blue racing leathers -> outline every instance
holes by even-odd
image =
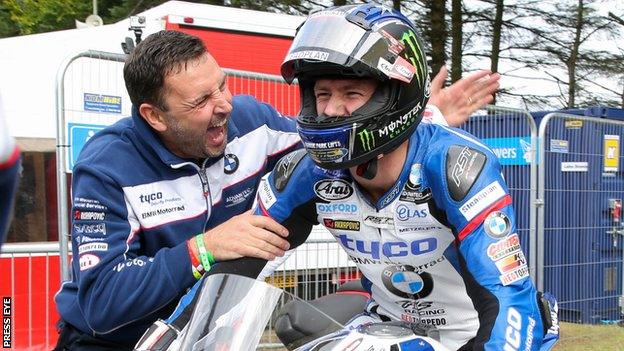
[[[73,170],[72,195],[72,263],[73,279],[62,286],[56,301],[61,318],[83,332],[99,338],[133,346],[145,330],[157,319],[170,314],[180,298],[196,280],[193,275],[186,240],[213,227],[251,208],[260,178],[271,169],[280,157],[301,145],[294,121],[280,115],[270,106],[259,102],[249,96],[235,96],[228,128],[228,142],[223,157],[195,160],[182,159],[168,151],[154,132],[134,108],[132,117],[124,119],[98,133],[87,142]]]
[[[361,271],[372,294],[371,311],[392,319],[423,324],[433,329],[444,345],[452,350],[539,350],[545,339],[558,337],[556,325],[546,335],[551,317],[547,307],[541,314],[538,294],[530,279],[526,258],[521,249],[511,197],[496,156],[485,146],[471,135],[457,129],[421,123],[408,141],[407,156],[398,180],[377,202],[371,202],[347,171],[327,171],[316,166],[303,149],[292,153],[279,162],[273,172],[262,180],[259,187],[257,212],[273,218],[288,227],[293,245],[303,242],[313,225],[320,223],[326,227]],[[259,278],[267,276],[275,267],[275,263],[256,260]]]

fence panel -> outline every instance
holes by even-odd
[[[622,332],[613,333],[609,326],[590,326],[586,324],[616,324],[622,322],[623,269],[624,233],[621,220],[616,220],[610,209],[610,200],[619,200],[620,205],[624,194],[624,180],[622,176],[620,144],[624,131],[624,122],[604,119],[554,113],[544,117],[540,124],[540,153],[543,157],[543,165],[539,173],[539,197],[545,205],[539,211],[538,242],[543,243],[540,264],[544,273],[540,283],[544,289],[553,292],[558,299],[560,321],[585,324],[568,326],[576,330],[576,335],[563,335],[562,340],[571,344],[589,340],[593,343],[604,343],[595,349],[621,349]]]
[[[3,252],[0,256],[0,294],[3,300],[8,298],[11,306],[11,332],[10,349],[17,350],[49,350],[53,348],[58,337],[55,327],[58,317],[53,298],[60,285],[58,243],[27,243],[25,244],[5,244],[2,248]]]
[[[517,233],[520,238],[524,252],[528,260],[531,277],[534,282],[539,273],[536,269],[537,263],[536,252],[537,254],[535,235],[536,229],[535,212],[536,214],[535,202],[537,190],[537,130],[533,117],[525,110],[505,108],[494,106],[488,106],[485,110],[479,111],[468,120],[461,128],[476,136],[488,146],[498,156],[504,177],[510,190],[516,214],[517,224]]]

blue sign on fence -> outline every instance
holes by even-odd
[[[72,170],[80,152],[84,146],[87,141],[97,132],[105,128],[105,125],[84,124],[76,123],[68,123],[69,148],[68,166],[68,171]]]
[[[84,93],[84,110],[87,111],[103,112],[110,113],[121,113],[122,98],[119,96],[114,96],[98,94],[88,93]]]
[[[529,165],[532,157],[531,152],[531,139],[529,135],[525,137],[493,138],[487,138],[481,139],[498,157],[501,165]]]

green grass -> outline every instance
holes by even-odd
[[[553,350],[558,351],[589,351],[593,350],[598,351],[620,351],[624,350],[624,327],[613,325],[593,325],[566,323],[561,323],[561,333],[560,339]]]

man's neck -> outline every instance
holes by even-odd
[[[405,141],[398,148],[378,159],[377,172],[374,178],[370,180],[357,175],[355,172],[356,167],[352,167],[350,170],[351,174],[356,182],[362,187],[366,194],[375,203],[395,184],[399,177],[403,168],[406,159],[409,141]]]

